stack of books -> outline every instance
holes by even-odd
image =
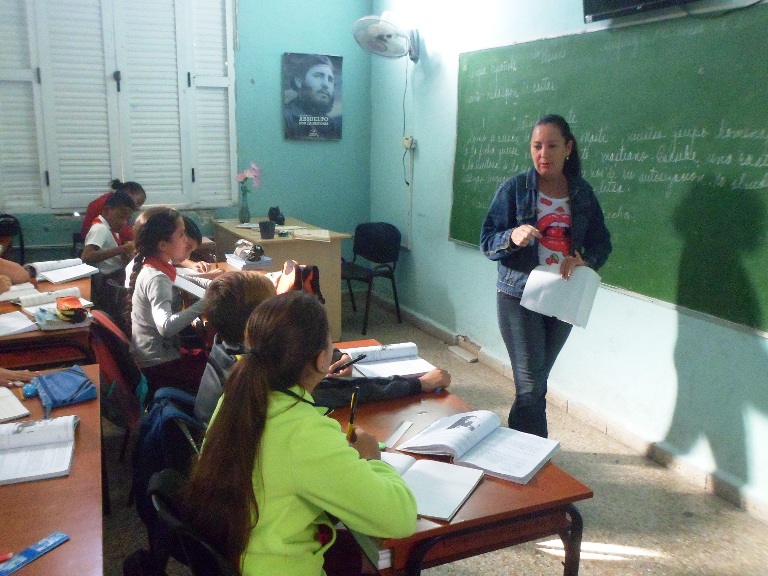
[[[238,257],[233,254],[226,254],[227,263],[234,268],[238,270],[262,270],[267,269],[271,266],[272,258],[263,255],[258,261],[248,261]]]

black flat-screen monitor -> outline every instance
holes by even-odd
[[[639,0],[583,0],[583,5],[584,19],[585,23],[589,23],[601,20],[610,19],[646,11],[687,4],[698,0],[649,0],[645,1]]]

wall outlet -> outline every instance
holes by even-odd
[[[411,136],[406,136],[404,137],[403,138],[403,146],[406,150],[407,149],[415,148],[415,139]]]

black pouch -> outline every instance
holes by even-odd
[[[280,210],[279,206],[275,206],[268,209],[268,219],[274,222],[278,225],[284,225],[285,221],[285,217]]]
[[[235,245],[234,254],[237,257],[250,262],[258,262],[264,254],[264,250],[262,246],[241,238]]]

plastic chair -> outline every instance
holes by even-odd
[[[342,261],[342,279],[346,280],[354,312],[357,310],[351,282],[356,281],[364,282],[368,284],[365,313],[362,334],[366,335],[368,322],[371,295],[374,279],[378,277],[390,278],[398,322],[402,323],[395,277],[395,269],[399,256],[401,233],[394,225],[383,222],[360,223],[355,230],[353,245],[353,262]],[[374,266],[365,266],[357,262],[358,256],[372,263]]]
[[[237,576],[238,573],[224,558],[219,552],[210,545],[190,526],[179,518],[179,493],[186,479],[182,473],[172,467],[153,474],[150,481],[148,491],[157,513],[158,523],[158,531],[167,544],[172,556],[189,567],[195,576]]]
[[[123,460],[128,444],[131,431],[138,427],[143,409],[142,391],[146,386],[144,377],[129,352],[129,339],[108,314],[99,310],[90,310],[93,316],[90,335],[90,344],[100,368],[101,378],[101,414],[117,426],[126,429],[120,453],[120,460]]]

